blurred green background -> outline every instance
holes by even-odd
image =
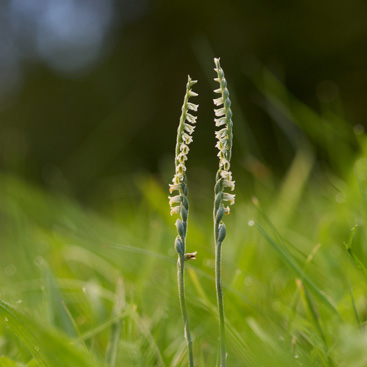
[[[216,165],[212,116],[213,57],[220,57],[232,92],[236,141],[233,159],[237,178],[242,176],[245,185],[250,185],[253,176],[261,180],[282,176],[293,158],[300,140],[310,142],[314,147],[320,164],[330,166],[338,173],[339,166],[330,161],[325,142],[320,136],[299,127],[303,122],[296,121],[264,92],[282,93],[271,76],[275,75],[304,108],[305,123],[315,116],[307,116],[308,107],[326,117],[327,129],[338,130],[335,114],[360,128],[366,124],[367,51],[366,2],[318,1],[187,1],[183,2],[136,0],[92,0],[84,2],[72,0],[36,0],[29,2],[18,0],[3,0],[0,6],[0,164],[2,170],[27,178],[50,189],[64,192],[92,205],[101,194],[116,198],[134,194],[125,190],[136,175],[152,173],[166,181],[173,171],[173,157],[176,132],[187,74],[198,80],[199,121],[190,158],[191,171],[199,181],[208,177],[212,180]],[[354,139],[346,137],[349,152],[357,149]],[[348,161],[348,154],[341,159]]]

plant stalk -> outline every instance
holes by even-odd
[[[192,342],[189,324],[186,307],[185,292],[184,264],[184,255],[179,255],[177,263],[178,285],[178,289],[179,297],[181,312],[184,323],[184,329],[185,337],[187,344],[189,360],[189,366],[192,367],[194,366],[193,357],[193,351]]]
[[[217,241],[216,240],[215,253],[215,279],[217,300],[219,319],[219,326],[220,336],[219,334],[220,342],[220,367],[226,367],[226,356],[225,333],[225,329],[224,308],[223,295],[221,279],[221,253],[222,243]]]

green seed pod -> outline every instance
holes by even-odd
[[[183,198],[182,203],[186,210],[188,211],[189,209],[189,204],[188,200],[186,196],[183,196]]]
[[[226,235],[226,227],[224,223],[223,223],[219,226],[218,231],[217,242],[220,243],[222,243]]]
[[[175,242],[175,249],[178,255],[184,255],[184,247],[182,242],[179,236],[177,236]]]
[[[183,220],[177,219],[175,224],[179,235],[183,240],[185,237],[186,232],[185,230],[185,226],[183,222],[181,221]]]

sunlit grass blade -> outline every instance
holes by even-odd
[[[98,365],[89,354],[84,353],[74,346],[72,346],[66,338],[53,332],[48,331],[40,324],[36,324],[28,318],[21,314],[10,305],[0,300],[0,320],[10,328],[10,329],[23,345],[32,355],[39,367],[62,367],[66,366],[91,367],[97,367]]]
[[[311,300],[311,298],[308,292],[306,287],[305,287],[300,279],[296,279],[297,286],[298,286],[300,290],[301,296],[311,316],[311,318],[320,337],[322,341],[326,359],[327,359],[329,367],[333,367],[335,365],[334,364],[331,359],[329,353],[329,346],[322,326],[320,322],[320,318]]]
[[[334,305],[318,288],[304,272],[300,266],[296,263],[292,257],[285,248],[283,248],[271,237],[268,234],[258,223],[255,223],[256,226],[263,235],[268,242],[278,254],[285,263],[293,270],[297,277],[301,278],[304,283],[317,295],[317,297],[337,315],[340,316],[338,311]]]
[[[122,319],[120,319],[115,322],[111,327],[108,348],[107,346],[106,361],[106,367],[116,367],[116,361],[118,350],[118,346],[119,340],[121,333],[122,324]],[[123,282],[121,276],[119,275],[117,280],[116,293],[116,299],[115,304],[113,310],[113,316],[116,316],[120,314],[125,306],[125,292]]]

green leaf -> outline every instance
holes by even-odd
[[[70,341],[64,336],[44,328],[42,324],[37,324],[15,309],[10,305],[0,299],[0,321],[7,325],[33,357],[36,362],[36,366],[45,367],[63,367],[67,366],[90,367],[97,367],[96,362],[88,355],[75,346],[71,345]]]

